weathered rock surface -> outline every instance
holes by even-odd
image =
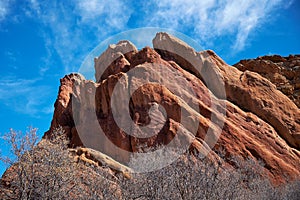
[[[176,41],[179,40],[165,33],[160,33],[153,39],[154,49],[163,53],[162,58],[167,60],[171,59],[183,67],[182,68],[192,72],[199,78],[204,81],[207,86],[217,97],[221,98],[225,97],[230,101],[245,110],[254,113],[273,126],[281,137],[285,138],[289,144],[299,149],[300,145],[300,111],[288,98],[275,88],[273,84],[259,75],[248,71],[242,72],[228,65],[212,51],[195,52],[193,49],[186,47],[181,47],[187,45]],[[169,48],[175,51],[180,48],[180,55],[177,55],[172,52],[164,50]],[[182,58],[186,58],[191,65],[186,65]]]
[[[279,90],[287,96],[300,108],[300,55],[291,55],[287,57],[282,57],[278,55],[274,55],[270,56],[264,56],[253,59],[242,60],[234,65],[237,68],[242,71],[246,71],[247,70],[259,73],[262,76],[266,78],[272,82],[276,87]]]
[[[125,166],[106,155],[98,151],[88,148],[82,148],[80,147],[76,149],[71,149],[71,152],[75,153],[75,159],[83,161],[93,165],[100,166],[105,166],[110,168],[116,171],[117,172],[121,172],[126,178],[130,178],[131,176],[132,170],[129,168]]]
[[[122,199],[122,190],[118,182],[120,173],[130,181],[135,172],[151,171],[157,160],[164,161],[168,159],[174,161],[178,158],[175,154],[155,155],[144,160],[137,159],[133,154],[142,156],[167,147],[182,152],[189,151],[194,155],[201,156],[221,165],[220,172],[228,168],[234,170],[239,167],[229,158],[233,157],[245,161],[250,158],[263,164],[262,174],[270,179],[275,185],[300,177],[300,141],[299,76],[299,56],[266,56],[250,60],[242,60],[234,67],[228,65],[211,50],[197,52],[182,41],[166,33],[158,33],[153,40],[153,48],[148,47],[138,50],[130,41],[121,41],[108,47],[106,51],[95,60],[95,81],[86,80],[81,74],[69,74],[60,80],[60,85],[50,129],[45,134],[38,147],[52,149],[50,139],[57,137],[55,129],[61,126],[70,142],[66,157],[60,158],[62,160],[69,158],[67,168],[75,169],[75,176],[81,180],[75,183],[80,190],[73,190],[69,198],[73,199],[88,191],[91,184],[96,185],[100,183],[113,190],[114,198]],[[6,171],[0,182],[0,196],[7,192],[13,193],[15,189],[11,184],[19,172],[15,163]],[[104,195],[105,191],[98,189]]]
[[[64,77],[61,82],[50,129],[43,138],[56,137],[50,132],[58,126],[62,126],[70,140],[70,147],[85,147],[96,150],[114,159],[113,163],[121,163],[125,165],[131,162],[130,152],[146,152],[149,148],[164,145],[174,145],[174,147],[183,147],[192,151],[196,150],[204,156],[208,156],[213,160],[220,159],[217,153],[224,150],[227,157],[234,156],[244,159],[251,158],[264,162],[265,172],[274,183],[284,182],[285,176],[292,179],[300,176],[300,111],[294,103],[273,84],[266,78],[273,77],[272,72],[277,70],[281,74],[277,64],[260,60],[269,68],[261,75],[238,66],[243,71],[228,65],[212,51],[197,52],[182,41],[166,33],[158,33],[153,40],[154,49],[147,47],[138,51],[129,41],[122,41],[115,45],[111,45],[102,55],[95,59],[96,83],[85,79],[81,75],[71,74]],[[245,67],[248,61],[242,61]],[[212,153],[208,154],[212,148]]]
[[[109,75],[119,73],[117,72],[125,71],[126,69],[130,64],[125,57],[130,58],[132,53],[136,53],[137,49],[131,42],[127,41],[121,41],[116,44],[110,44],[106,51],[97,58],[94,59],[95,65],[95,71],[96,81],[98,82],[103,80],[107,78]],[[112,67],[115,66],[117,67]]]

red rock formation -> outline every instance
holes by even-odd
[[[50,130],[45,134],[44,138],[53,137],[51,130],[60,125],[64,128],[71,141],[71,146],[84,146],[98,150],[125,164],[130,162],[130,152],[146,151],[147,147],[173,144],[180,146],[191,143],[190,149],[196,149],[205,155],[211,149],[216,152],[225,149],[227,155],[233,155],[244,159],[251,157],[264,163],[266,172],[272,181],[276,183],[283,181],[284,174],[291,178],[300,175],[300,111],[294,103],[265,78],[278,65],[269,64],[269,68],[263,76],[246,70],[241,71],[227,64],[212,51],[197,52],[186,44],[174,37],[165,33],[158,33],[153,41],[154,49],[147,47],[139,51],[130,42],[124,41],[109,47],[99,58],[95,59],[96,78],[97,83],[85,80],[81,75],[73,74],[66,76],[62,79],[57,100],[55,104],[55,110]],[[152,130],[155,134],[143,138],[125,133],[148,133],[142,126],[150,126],[156,123]],[[218,159],[217,154],[213,154],[211,159]],[[128,126],[120,127],[119,123],[123,123]],[[105,135],[100,136],[102,131]]]
[[[234,65],[236,67],[240,70],[243,71],[249,70],[258,73],[272,82],[277,88],[279,90],[291,99],[300,109],[300,55],[291,55],[287,57],[282,57],[278,55],[273,55],[271,56],[265,56],[259,57],[255,59],[242,60]]]

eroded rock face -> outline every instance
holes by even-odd
[[[71,133],[75,131],[74,126],[73,114],[72,109],[70,104],[71,100],[71,97],[74,91],[74,83],[77,82],[79,83],[85,80],[85,79],[82,75],[78,74],[70,74],[63,77],[60,81],[60,85],[57,99],[54,105],[55,109],[51,123],[50,130],[45,133],[44,137],[51,137],[50,133],[56,128],[60,126],[62,126],[66,133],[70,139],[72,144],[81,145],[82,145],[81,141],[80,140],[76,135]]]
[[[130,152],[143,152],[152,147],[171,144],[179,147],[189,144],[187,149],[196,150],[205,155],[212,149],[215,153],[209,154],[211,159],[220,159],[216,153],[225,150],[227,156],[233,155],[245,159],[249,157],[262,161],[265,165],[266,172],[272,181],[277,183],[284,180],[283,173],[291,178],[299,176],[300,150],[300,112],[296,105],[286,96],[277,89],[275,85],[259,74],[248,71],[241,71],[227,64],[212,51],[197,52],[183,42],[166,33],[158,33],[153,40],[154,49],[147,47],[139,51],[129,41],[122,41],[115,45],[110,46],[99,58],[95,59],[95,66],[97,83],[85,80],[82,76],[74,74],[66,76],[62,79],[54,114],[50,130],[60,125],[64,128],[71,141],[70,147],[83,146],[97,150],[124,164],[130,163]],[[44,137],[54,137],[49,130]]]
[[[283,138],[285,138],[293,147],[300,148],[300,143],[299,137],[300,129],[300,113],[298,108],[284,95],[280,92],[266,79],[257,74],[248,71],[242,72],[228,65],[212,51],[195,52],[192,48],[185,47],[186,44],[177,42],[177,40],[165,33],[160,33],[153,39],[154,48],[161,52],[162,52],[162,58],[175,61],[181,65],[183,69],[193,72],[197,77],[204,81],[207,87],[219,98],[226,98],[233,103],[245,110],[254,113],[273,126]],[[177,55],[172,52],[163,50],[169,48],[173,50],[180,49],[180,55]],[[191,65],[186,64],[186,62],[183,58],[187,59]]]
[[[136,53],[137,49],[131,42],[127,41],[121,41],[116,44],[110,44],[106,51],[97,58],[94,59],[95,67],[95,72],[96,82],[100,82],[108,77],[109,75],[117,73],[127,69],[126,68],[131,64],[126,60],[131,57],[131,54]]]
[[[300,55],[291,55],[287,57],[282,57],[278,55],[274,55],[270,56],[264,56],[253,59],[242,60],[234,65],[237,68],[242,71],[246,71],[247,70],[259,73],[262,76],[266,78],[272,82],[276,87],[279,90],[287,96],[300,108]]]

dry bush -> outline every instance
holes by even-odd
[[[1,181],[0,195],[0,199],[243,199],[288,199],[286,200],[300,199],[300,181],[295,181],[277,188],[273,187],[267,179],[263,178],[260,173],[262,169],[260,163],[252,160],[242,161],[237,158],[230,158],[228,161],[236,167],[225,167],[223,158],[217,162],[213,162],[207,158],[203,158],[195,154],[186,153],[180,157],[177,161],[159,170],[153,172],[133,174],[131,179],[127,179],[120,173],[116,173],[107,167],[94,165],[75,158],[70,152],[68,148],[68,140],[63,132],[62,128],[57,128],[54,133],[55,137],[48,140],[43,140],[37,145],[36,129],[31,129],[24,135],[11,129],[10,133],[5,135],[5,139],[11,144],[12,152],[15,156],[14,159],[6,158],[2,156],[1,160],[11,165],[13,170],[4,174]],[[153,162],[153,160],[145,161],[146,162]],[[9,179],[9,184],[5,183]]]
[[[68,140],[62,128],[58,127],[53,133],[54,137],[47,140],[42,140],[36,145],[37,138],[36,135],[36,129],[31,129],[24,134],[11,129],[3,138],[10,144],[13,156],[12,158],[1,156],[1,160],[10,166],[10,170],[4,174],[1,180],[0,191],[0,199],[89,199],[121,199],[120,189],[116,183],[116,178],[109,168],[90,165],[81,161],[75,161],[73,156],[68,149]]]
[[[166,167],[157,171],[147,173],[135,174],[133,179],[119,181],[123,194],[123,199],[240,199],[244,200],[253,199],[299,199],[300,192],[299,181],[295,182],[279,187],[273,187],[269,180],[261,175],[262,169],[261,163],[250,159],[243,161],[237,158],[230,158],[230,162],[236,166],[233,168],[224,167],[224,161],[213,162],[207,158],[200,157],[187,153],[180,157],[177,161]]]
[[[4,192],[2,198],[11,199],[62,199],[67,197],[72,187],[73,178],[72,178],[74,170],[70,164],[71,160],[68,154],[67,147],[63,141],[65,141],[63,130],[59,128],[55,130],[58,137],[49,141],[43,140],[37,145],[36,129],[31,129],[23,135],[19,132],[12,130],[7,134],[5,135],[4,139],[11,145],[11,149],[15,159],[9,159],[7,157],[0,159],[11,166],[13,170],[5,176],[11,180],[9,184],[9,189]]]

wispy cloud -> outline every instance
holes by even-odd
[[[29,18],[39,24],[40,29],[38,33],[44,40],[44,44],[46,52],[44,56],[40,58],[42,62],[39,65],[39,78],[27,79],[18,78],[18,74],[11,76],[0,77],[0,103],[5,105],[16,112],[37,116],[41,114],[51,113],[53,110],[52,105],[53,99],[49,98],[56,94],[56,90],[51,87],[47,81],[43,80],[46,76],[52,76],[51,66],[60,64],[57,58],[60,58],[64,68],[63,73],[69,73],[73,71],[77,71],[86,54],[100,42],[111,34],[126,29],[126,25],[130,15],[131,9],[122,0],[113,0],[109,2],[102,0],[80,1],[65,2],[56,0],[52,1],[36,0],[27,0],[22,3],[22,8],[17,8],[25,12],[18,12],[14,13],[11,11],[13,7],[12,0],[0,0],[0,22],[7,20],[12,20],[12,15],[22,18]],[[5,56],[13,60],[13,52],[7,51]]]
[[[5,19],[9,12],[9,8],[11,4],[12,0],[0,0],[0,22]]]
[[[153,5],[151,2],[145,5],[145,9],[151,9],[152,11],[151,17],[149,17],[149,24],[160,26],[169,27],[178,30],[187,30],[189,31],[204,44],[206,44],[222,36],[229,36],[230,38],[234,38],[232,45],[232,49],[238,51],[242,50],[245,46],[250,33],[251,33],[261,25],[269,20],[272,13],[275,12],[278,7],[285,3],[283,0],[264,0],[254,1],[226,0],[209,0],[205,1],[183,0],[155,0]]]
[[[104,0],[98,0],[82,1],[78,0],[75,6],[78,11],[78,15],[80,16],[80,24],[87,25],[87,24],[91,26],[95,27],[100,31],[105,31],[104,26],[109,30],[114,29],[121,30],[125,28],[132,12],[132,10],[124,1],[116,0],[112,0],[108,2]]]
[[[41,34],[45,41],[45,46],[47,53],[43,58],[45,63],[40,68],[40,75],[48,71],[50,62],[54,57],[58,55],[64,67],[64,73],[68,73],[72,71],[76,71],[87,54],[91,50],[104,39],[113,34],[124,30],[146,26],[155,26],[165,28],[169,28],[188,34],[199,41],[206,49],[206,46],[214,47],[221,38],[231,38],[225,43],[231,45],[231,50],[242,51],[249,42],[249,38],[258,28],[269,20],[271,15],[276,12],[278,8],[284,6],[285,8],[293,2],[292,0],[285,1],[281,0],[251,0],[247,1],[233,0],[207,0],[203,1],[187,0],[151,0],[138,3],[127,0],[113,0],[109,1],[101,0],[93,0],[85,1],[77,0],[65,2],[56,0],[51,1],[39,0],[26,0],[24,11],[25,15],[35,20],[41,24]],[[7,14],[12,0],[0,0],[0,22]],[[138,21],[138,23],[133,23],[135,27],[130,27],[129,21]]]
[[[130,8],[120,0],[113,0],[109,2],[103,0],[77,1],[67,4],[61,1],[53,1],[46,3],[34,0],[28,0],[28,16],[35,18],[41,22],[44,30],[46,29],[43,34],[45,41],[47,41],[60,57],[65,69],[65,73],[68,73],[77,69],[83,60],[85,55],[101,40],[105,39],[110,33],[122,30],[126,27],[126,24],[130,16]]]
[[[250,33],[263,23],[269,19],[271,13],[276,10],[277,6],[281,4],[281,0],[272,0],[250,1],[240,1],[236,0],[232,1],[227,0],[224,8],[218,8],[216,18],[214,25],[215,29],[218,30],[219,35],[225,32],[231,32],[227,30],[231,29],[236,36],[235,42],[233,45],[233,49],[238,50],[242,50],[245,46],[248,37]]]
[[[286,3],[282,0],[261,0],[257,1],[223,0],[207,0],[203,1],[185,0],[156,0],[144,2],[143,11],[141,12],[140,7],[129,1],[113,0],[108,2],[104,0],[95,0],[85,1],[77,0],[66,3],[58,0],[50,1],[27,0],[26,16],[35,19],[42,24],[42,34],[45,39],[45,44],[48,49],[45,61],[51,60],[54,53],[53,49],[60,57],[65,69],[65,74],[77,69],[88,52],[102,40],[114,33],[136,27],[129,27],[128,22],[132,14],[138,12],[136,21],[140,21],[139,26],[156,26],[164,28],[170,28],[179,31],[187,32],[192,36],[200,41],[202,45],[213,44],[220,37],[224,37],[232,38],[231,47],[234,50],[239,51],[245,48],[248,43],[249,36],[261,25],[267,21],[272,13],[280,6]],[[2,16],[6,16],[10,0],[0,0],[0,21]],[[40,70],[42,75],[49,67],[44,65]],[[287,4],[292,4],[290,0]]]
[[[0,78],[0,101],[8,107],[13,110],[17,112],[26,114],[37,117],[42,114],[47,114],[52,113],[53,109],[49,107],[48,103],[49,101],[49,96],[51,89],[50,87],[41,84],[39,79],[31,79],[33,80],[26,79],[22,79],[10,76]]]

